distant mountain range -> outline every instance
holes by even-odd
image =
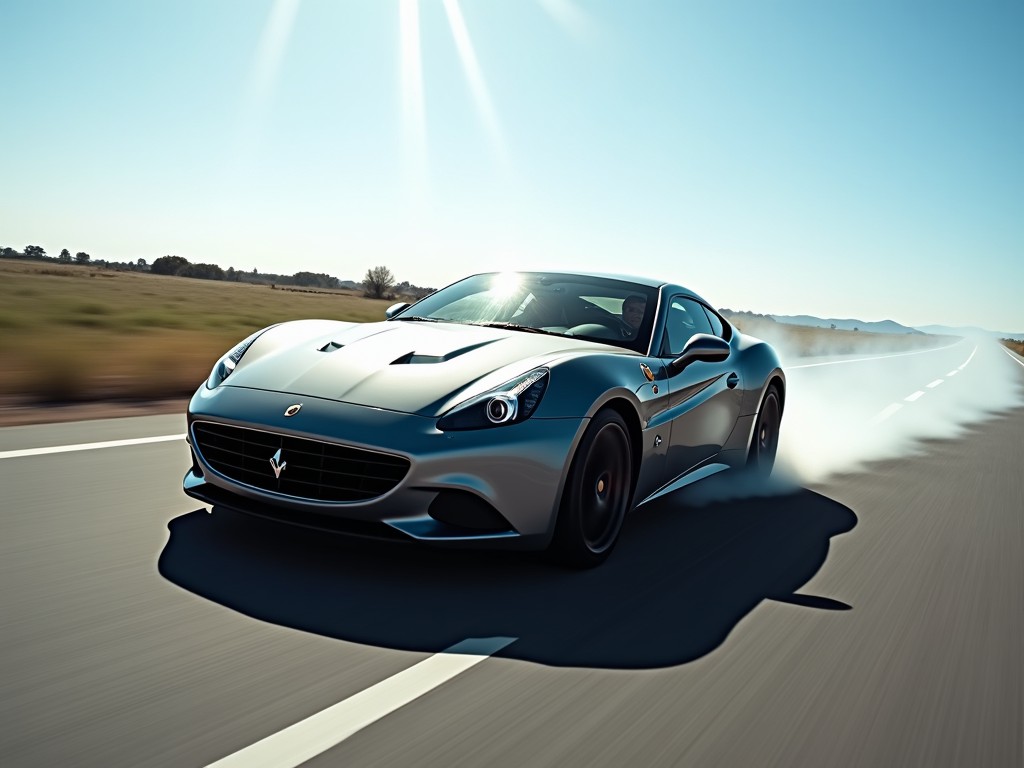
[[[1024,333],[996,332],[974,326],[953,327],[942,325],[932,325],[909,327],[891,320],[875,321],[866,321],[844,318],[822,318],[806,315],[766,315],[777,322],[805,326],[829,328],[834,324],[836,329],[847,330],[857,329],[861,331],[896,334],[925,334],[967,336],[982,335],[1000,339],[1006,338],[1024,341]]]
[[[900,334],[919,334],[925,332],[920,330],[902,325],[891,320],[875,321],[863,321],[858,319],[840,318],[821,318],[805,315],[768,315],[778,322],[796,325],[829,328],[833,326],[837,329],[844,330],[856,330],[879,333]]]
[[[1011,332],[996,332],[974,326],[951,327],[942,325],[930,325],[918,327],[918,330],[931,334],[967,336],[983,335],[1001,339],[1013,339],[1019,341],[1024,341],[1024,332],[1013,333]]]

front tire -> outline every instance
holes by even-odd
[[[593,418],[578,447],[572,462],[560,506],[550,553],[559,562],[579,568],[590,568],[598,565],[606,559],[616,543],[623,521],[632,501],[633,485],[633,459],[627,425],[622,417],[612,409],[600,412]]]

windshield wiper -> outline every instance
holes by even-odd
[[[414,315],[410,316],[399,316],[390,319],[397,321],[406,321],[429,322],[437,323],[438,322],[447,322],[447,321],[439,318],[435,318]]]
[[[539,328],[508,322],[475,322],[466,324],[484,327],[506,329],[530,333],[534,333],[548,335],[563,336],[564,334]]]

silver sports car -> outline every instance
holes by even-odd
[[[570,273],[519,272],[474,275],[413,303],[391,306],[384,321],[364,324],[307,319],[271,326],[252,334],[218,361],[189,404],[187,429],[194,463],[184,478],[184,492],[204,502],[295,524],[367,536],[448,544],[547,549],[562,562],[584,567],[599,564],[612,550],[628,510],[730,467],[770,474],[775,455],[787,385],[778,357],[768,344],[739,332],[698,295],[680,286],[642,279]]]

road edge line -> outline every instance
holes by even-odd
[[[293,768],[330,749],[371,724],[420,697],[483,661],[518,639],[513,637],[469,638],[325,709],[211,764],[207,768]]]

